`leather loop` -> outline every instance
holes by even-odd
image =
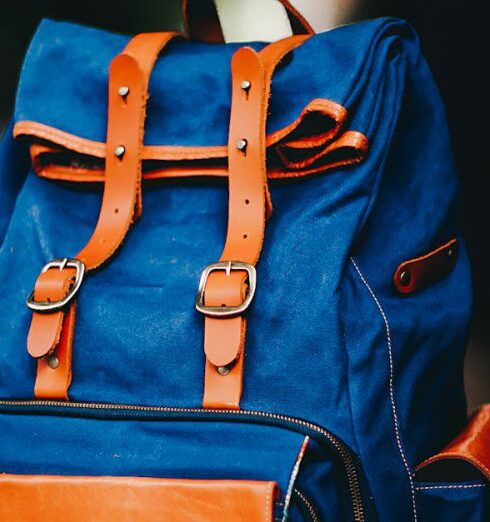
[[[182,0],[182,9],[185,28],[190,39],[196,40],[209,43],[222,43],[224,40],[216,8],[212,0]],[[314,30],[300,12],[291,4],[289,0],[279,0],[286,10],[288,14],[294,34],[303,34],[310,35],[314,34]]]
[[[87,271],[96,269],[111,257],[121,245],[132,223],[140,216],[142,211],[141,192],[143,139],[149,77],[159,53],[179,33],[149,33],[136,36],[130,41],[124,52],[112,61],[109,74],[109,90],[107,147],[104,190],[99,218],[92,237],[76,257],[84,263]],[[75,319],[74,300],[65,310],[49,313],[34,312],[28,338],[28,350],[32,357],[38,358],[38,368],[35,389],[35,398],[68,398],[68,387],[71,381],[71,354]],[[52,270],[42,273],[36,282],[34,294],[35,300],[56,301],[66,295],[73,270]],[[49,365],[45,357],[56,350],[57,365]]]
[[[272,77],[275,69],[285,55],[302,43],[308,37],[293,37],[269,45],[259,53],[248,47],[240,48],[235,54],[232,61],[232,105],[230,122],[228,175],[229,183],[229,208],[227,237],[220,261],[235,261],[255,265],[259,258],[263,243],[266,219],[270,215],[272,208],[268,187],[266,159],[266,124]],[[206,359],[203,407],[210,408],[239,409],[242,390],[246,323],[245,316],[226,318],[205,316],[204,348]],[[242,302],[248,290],[246,272],[236,271],[228,273],[221,271],[210,274],[205,290],[205,306],[236,306]],[[243,89],[243,82],[250,82],[248,89]]]

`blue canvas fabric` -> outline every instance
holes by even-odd
[[[379,521],[416,520],[419,499],[413,477],[414,466],[449,442],[465,422],[462,364],[472,297],[467,255],[461,240],[457,262],[449,276],[409,298],[398,295],[391,281],[396,267],[403,261],[428,252],[459,235],[457,183],[443,106],[413,30],[402,20],[380,19],[347,26],[311,38],[279,69],[273,81],[268,133],[290,125],[310,101],[321,97],[346,107],[349,117],[345,127],[367,135],[370,153],[360,165],[298,180],[271,182],[274,215],[268,224],[258,272],[258,289],[249,313],[242,408],[302,418],[331,432],[349,447],[361,465],[367,511]],[[133,227],[117,257],[87,278],[79,295],[70,399],[83,402],[200,408],[203,388],[203,317],[193,309],[198,279],[204,267],[218,259],[225,240],[228,192],[224,182],[204,178],[187,182],[171,180],[144,188],[144,217]],[[142,449],[166,456],[179,448],[175,433],[182,435],[182,446],[195,454],[195,468],[185,468],[189,476],[262,478],[266,466],[284,487],[302,439],[297,433],[239,424],[234,437],[216,437],[212,426],[189,422],[179,426],[130,420],[99,427],[96,420],[67,418],[52,411],[44,417],[17,417],[10,412],[0,416],[0,472],[90,474],[111,473],[164,476],[190,465],[178,458],[158,473]],[[89,240],[99,214],[101,188],[52,182],[28,172],[27,148],[12,139],[9,128],[0,146],[1,207],[0,212],[0,302],[3,316],[0,326],[0,399],[7,400],[32,399],[36,365],[24,349],[31,316],[24,303],[43,265],[51,259],[74,255]],[[44,20],[30,45],[20,80],[14,120],[37,122],[88,140],[104,143],[106,130],[108,65],[124,47],[130,37]],[[158,61],[152,76],[145,139],[146,145],[215,146],[226,145],[230,107],[230,60],[238,45],[209,45],[183,41],[173,43]],[[350,519],[340,500],[335,460],[310,456],[298,481],[316,500],[324,520]],[[91,447],[124,452],[127,440],[134,441],[141,459],[140,472],[126,460],[118,469],[113,461],[85,458],[82,442],[72,439],[81,431]],[[50,428],[59,435],[49,441],[49,451],[59,457],[45,467],[28,429],[47,441]],[[229,464],[210,463],[203,448],[212,439]],[[251,437],[268,441],[268,456],[248,442]],[[160,439],[170,442],[168,448],[157,446]],[[283,446],[283,462],[276,453]]]

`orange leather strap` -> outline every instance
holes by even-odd
[[[235,54],[232,61],[232,104],[229,139],[229,209],[227,239],[220,259],[222,263],[242,263],[253,267],[258,261],[262,247],[266,218],[272,210],[268,188],[266,161],[266,121],[273,72],[284,56],[304,41],[306,37],[294,37],[269,45],[260,54],[247,47],[241,48]],[[212,316],[205,312],[204,347],[206,358],[203,408],[239,409],[242,390],[246,320],[243,313],[232,317]],[[247,271],[243,268],[232,269],[230,264],[228,270],[213,271],[207,278],[204,290],[205,307],[236,307],[243,303],[248,292],[253,291],[247,284]]]
[[[90,521],[95,522],[121,521],[153,522],[157,521],[174,522],[190,521],[207,522],[274,522],[274,507],[278,492],[276,483],[230,480],[188,480],[120,477],[81,477],[0,475],[0,520],[5,521],[28,522],[63,522],[67,520],[74,522]]]
[[[182,0],[182,8],[185,28],[188,35],[192,39],[209,43],[222,43],[224,40],[216,8],[212,0]],[[300,35],[305,34],[309,35],[314,34],[314,30],[300,12],[291,4],[289,0],[279,0],[282,5],[286,8],[292,27],[294,34]]]
[[[97,268],[110,258],[120,246],[133,222],[141,215],[141,167],[148,84],[153,66],[160,52],[179,33],[148,33],[138,35],[131,40],[124,51],[112,61],[109,74],[109,89],[107,147],[104,190],[99,218],[92,237],[76,258],[83,263],[87,271]],[[37,376],[34,390],[36,398],[68,400],[68,391],[71,381],[71,358],[73,334],[75,321],[75,300],[66,306],[53,312],[34,312],[27,342],[29,354],[38,360]],[[43,271],[36,281],[33,302],[58,302],[67,296],[76,281],[75,268],[63,266]]]

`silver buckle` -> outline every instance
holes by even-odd
[[[256,288],[256,270],[254,266],[249,264],[235,261],[229,261],[212,264],[205,268],[201,276],[198,289],[195,306],[198,311],[208,316],[217,317],[230,317],[240,315],[248,309],[253,299]],[[232,271],[245,271],[248,275],[248,280],[249,290],[247,295],[243,302],[237,306],[206,306],[204,303],[205,288],[210,274],[216,271],[225,271],[228,277]]]
[[[65,258],[63,259],[56,259],[46,264],[42,269],[41,274],[46,272],[51,269],[57,268],[61,271],[66,268],[75,268],[76,270],[74,285],[63,299],[54,302],[50,301],[34,301],[34,290],[30,295],[26,302],[27,307],[36,312],[54,312],[60,310],[70,303],[77,293],[82,283],[86,268],[83,262],[74,258]]]

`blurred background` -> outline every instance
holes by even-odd
[[[462,198],[463,232],[470,251],[475,287],[475,310],[466,367],[466,383],[470,410],[482,402],[490,402],[490,383],[488,377],[490,366],[490,274],[486,264],[490,254],[490,242],[487,231],[490,221],[490,207],[487,176],[489,172],[486,147],[490,147],[490,134],[487,128],[490,86],[488,70],[490,43],[490,27],[484,16],[484,1],[465,0],[317,0],[308,3],[304,0],[290,0],[299,7],[306,3],[304,13],[316,27],[326,27],[355,20],[380,16],[398,16],[409,20],[419,33],[424,51],[446,103],[461,180]],[[27,45],[39,21],[45,17],[72,21],[125,33],[181,28],[180,0],[112,1],[59,2],[51,0],[39,0],[35,2],[9,2],[2,5],[0,17],[0,133],[12,110],[18,74]]]

